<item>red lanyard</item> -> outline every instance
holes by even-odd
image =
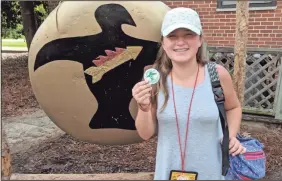
[[[185,142],[184,153],[182,153],[182,146],[180,136],[179,126],[177,114],[175,102],[174,92],[173,81],[172,73],[171,76],[172,92],[173,97],[174,107],[175,112],[176,120],[178,135],[178,139],[180,148],[180,152],[181,160],[182,171],[184,171],[185,165],[186,148],[186,146],[188,135],[188,129],[190,117],[190,114],[192,102],[194,95],[196,85],[198,77],[199,70],[199,66],[198,64],[198,69],[194,85],[192,96],[190,102],[188,113],[187,124],[186,129]]]

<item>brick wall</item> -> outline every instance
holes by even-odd
[[[234,47],[235,42],[236,20],[236,11],[226,12],[217,12],[216,9],[217,5],[217,1],[213,0],[204,0],[200,1],[162,1],[172,8],[177,7],[189,7],[197,11],[201,18],[204,31],[205,39],[209,45],[216,46],[227,46]],[[282,48],[282,1],[277,0],[277,9],[273,10],[263,10],[249,11],[249,19],[248,42],[247,47],[264,48]]]
[[[235,43],[236,17],[236,11],[226,12],[216,12],[217,0],[198,0],[194,1],[188,0],[190,1],[162,1],[172,8],[181,6],[184,7],[189,7],[196,10],[199,14],[201,18],[203,26],[205,39],[208,43],[208,45],[212,46],[233,47]],[[249,34],[248,43],[247,47],[261,48],[282,48],[282,1],[277,0],[277,9],[273,10],[262,10],[250,11],[249,25],[248,36]],[[49,9],[52,10],[58,5],[59,1],[49,1]]]

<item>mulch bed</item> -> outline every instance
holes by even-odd
[[[152,172],[154,169],[156,140],[154,139],[147,142],[121,146],[104,146],[82,142],[66,134],[58,139],[45,142],[28,150],[30,152],[17,153],[13,155],[13,169],[17,173],[65,173],[82,174],[105,173],[130,172]]]
[[[36,100],[32,90],[29,78],[28,69],[28,63],[27,59],[28,59],[27,53],[20,53],[16,54],[12,53],[2,53],[1,67],[2,75],[2,96],[1,94],[2,102],[2,116],[5,117],[12,116],[16,116],[29,113],[39,108],[38,102]]]
[[[13,173],[32,173],[36,174],[43,173],[102,173],[127,172],[154,172],[156,148],[156,137],[150,140],[145,142],[121,146],[104,146],[82,142],[74,138],[67,134],[57,139],[46,141],[39,145],[36,145],[27,152],[21,152],[13,154],[12,159]],[[16,116],[30,113],[40,108],[34,96],[29,80],[27,54],[2,54],[2,116],[7,117],[12,116]],[[282,151],[281,153],[282,139],[281,126],[273,126],[269,127],[268,132],[261,132],[260,130],[250,129],[246,126],[242,126],[242,131],[246,131],[258,139],[265,144],[265,151],[267,155],[267,175],[282,168]]]

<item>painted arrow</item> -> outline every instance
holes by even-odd
[[[128,46],[124,51],[116,56],[111,58],[111,59],[104,62],[103,63],[102,65],[89,67],[89,68],[84,71],[87,74],[92,76],[92,83],[98,82],[102,77],[105,73],[114,68],[132,59],[135,60],[141,51],[143,47],[139,46]]]

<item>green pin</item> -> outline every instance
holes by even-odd
[[[155,84],[159,81],[160,77],[160,75],[158,71],[155,69],[151,68],[147,70],[146,70],[144,74],[144,79],[149,81],[150,84]]]

